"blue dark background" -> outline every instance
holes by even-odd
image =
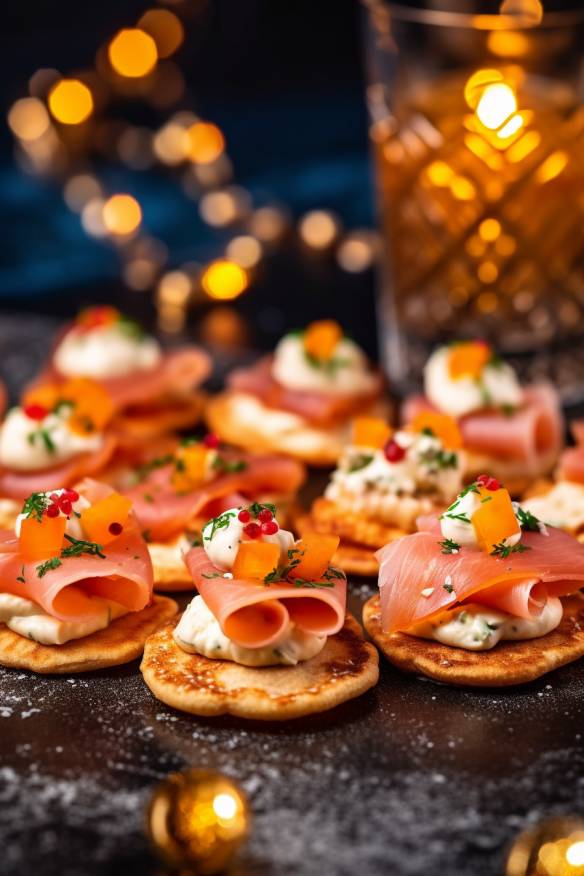
[[[371,189],[362,76],[358,1],[348,0],[210,0],[191,22],[185,17],[186,40],[175,58],[186,77],[187,94],[180,104],[217,123],[225,133],[236,182],[250,190],[255,199],[281,201],[296,216],[313,207],[333,207],[348,229],[373,225]],[[5,310],[28,309],[62,315],[87,301],[114,299],[124,302],[128,296],[119,278],[119,258],[113,247],[88,237],[63,201],[59,183],[25,175],[14,162],[11,133],[4,123],[0,136],[0,196],[2,203],[0,304]],[[98,3],[23,0],[3,7],[0,43],[1,90],[4,113],[15,99],[25,95],[29,76],[40,67],[56,67],[63,75],[90,66],[96,51],[120,27],[133,25],[143,11],[158,4],[144,0],[102,0]],[[373,343],[371,276],[350,276],[338,269],[333,257],[307,260],[293,240],[276,255],[241,305],[252,321],[258,316],[258,332],[268,344],[286,325],[334,311],[370,347]],[[169,245],[171,266],[187,259],[206,260],[218,255],[221,239],[198,219],[197,208],[166,170],[130,171],[121,166],[105,165],[99,170],[113,189],[134,192],[143,207],[145,229]],[[156,127],[164,116],[130,103],[118,109],[135,123]],[[181,5],[167,7],[181,13]]]

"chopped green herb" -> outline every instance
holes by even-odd
[[[524,531],[537,532],[541,531],[541,524],[539,519],[528,510],[521,507],[518,503],[515,507],[515,512],[521,528]]]
[[[269,503],[263,503],[253,502],[247,507],[252,516],[257,518],[260,512],[265,509],[271,511],[272,515],[276,516],[276,505]]]
[[[154,503],[154,498],[152,494],[146,493],[144,493],[142,497],[145,502],[150,503]]]
[[[223,576],[222,574],[218,572],[213,572],[215,573],[210,573],[208,574],[202,573],[201,577],[208,579],[217,578],[222,578]]]
[[[373,454],[359,454],[352,458],[347,469],[348,473],[352,473],[363,469],[370,465],[374,458]]]
[[[445,517],[453,520],[457,520],[466,523],[470,523],[470,519],[467,514],[461,513],[455,513],[445,512],[441,517],[441,519]]]
[[[505,559],[506,558],[515,553],[522,553],[530,549],[529,546],[524,545],[519,542],[516,544],[511,546],[502,541],[494,546],[491,555]]]
[[[36,567],[36,570],[39,578],[43,577],[50,571],[60,567],[62,563],[59,557],[53,557],[42,564]]]
[[[450,583],[444,583],[443,585],[443,589],[450,594],[454,593],[454,588],[452,584]]]
[[[69,542],[69,546],[61,549],[61,557],[66,558],[78,556],[85,554],[105,558],[103,551],[103,546],[95,542],[75,538],[67,534],[63,537]]]
[[[503,403],[500,407],[501,412],[504,416],[509,417],[513,416],[517,410],[516,406],[508,403]]]
[[[120,331],[127,336],[138,341],[142,341],[145,337],[145,331],[139,324],[122,314],[119,319],[117,325]]]
[[[210,520],[205,526],[203,532],[203,541],[211,541],[218,530],[227,528],[230,524],[230,520],[236,516],[235,512],[228,511]],[[211,529],[210,534],[206,536],[205,532],[210,525]],[[265,506],[259,506],[260,508]]]
[[[440,547],[443,554],[449,554],[458,553],[461,549],[461,545],[452,540],[447,538],[442,541],[437,542]]]
[[[28,518],[33,518],[40,522],[49,503],[49,498],[42,492],[34,492],[24,502],[21,513]]]
[[[333,356],[327,359],[320,359],[307,352],[304,350],[305,359],[312,368],[325,372],[330,377],[334,377],[340,369],[346,367],[350,364],[350,360],[337,356]]]
[[[28,434],[28,443],[34,446],[39,438],[43,444],[46,450],[50,454],[54,454],[56,451],[56,446],[48,429],[42,427]]]
[[[150,472],[171,463],[174,458],[172,454],[166,454],[162,456],[155,457],[139,466],[136,472],[139,481],[144,480]]]
[[[16,581],[22,583],[26,583],[26,581],[24,575],[25,570],[25,566],[23,565],[21,569],[21,572],[19,576],[17,576]]]
[[[235,460],[231,461],[219,456],[217,456],[212,465],[213,469],[221,473],[238,473],[245,470],[249,464],[246,461],[242,460]]]
[[[486,503],[492,500],[492,496],[488,496],[480,500],[482,505],[483,504]]]

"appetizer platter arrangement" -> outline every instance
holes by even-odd
[[[465,875],[502,872],[514,837],[546,815],[575,814],[582,803],[581,699],[584,643],[584,428],[573,422],[574,447],[565,448],[565,425],[558,395],[549,383],[522,386],[514,370],[481,338],[436,347],[425,367],[423,393],[399,403],[373,363],[335,320],[325,318],[284,336],[271,355],[229,373],[219,393],[208,389],[215,362],[195,344],[168,351],[114,306],[85,309],[57,334],[35,371],[3,395],[0,458],[0,833],[11,872],[108,873],[161,872],[144,833],[144,813],[156,782],[185,767],[213,767],[239,782],[249,797],[254,828],[235,865],[241,873],[418,873],[438,870]]]

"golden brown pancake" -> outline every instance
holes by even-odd
[[[555,630],[540,638],[522,641],[499,642],[492,650],[475,652],[412,636],[399,632],[388,634],[381,627],[379,595],[373,597],[364,605],[363,620],[366,630],[387,659],[402,670],[426,676],[442,683],[463,686],[498,687],[522,684],[532,681],[559,667],[575,661],[584,655],[584,597],[579,594],[563,598],[564,615],[560,624]]]
[[[405,530],[376,521],[340,508],[337,504],[324,498],[319,498],[314,502],[310,513],[297,516],[295,520],[295,528],[301,536],[307,532],[338,535],[342,538],[339,547],[332,559],[333,564],[339,566],[345,573],[362,576],[376,576],[380,567],[375,557],[375,552],[386,544],[408,534]]]
[[[86,672],[127,663],[137,658],[142,654],[146,640],[160,626],[176,614],[178,607],[174,600],[164,597],[154,597],[153,603],[142,611],[129,613],[113,621],[107,628],[80,639],[74,640],[62,645],[42,645],[16,633],[0,624],[0,665],[14,668],[30,670],[42,674],[64,674]]]
[[[131,444],[137,440],[147,441],[168,433],[189,429],[196,425],[202,415],[206,399],[205,394],[194,390],[191,394],[182,396],[175,400],[162,400],[157,404],[131,407],[116,416],[113,422],[113,428],[120,433],[122,444],[125,436]]]
[[[146,684],[157,698],[173,708],[197,715],[211,716],[229,714],[249,719],[278,721],[290,719],[328,710],[341,703],[359,696],[376,684],[379,675],[377,650],[364,640],[361,629],[353,617],[347,616],[343,630],[329,638],[322,652],[310,660],[295,666],[249,668],[230,661],[215,660],[196,654],[186,653],[175,644],[172,634],[176,621],[171,621],[149,638],[145,647],[141,668]]]

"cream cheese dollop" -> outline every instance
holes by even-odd
[[[522,502],[522,507],[529,511],[545,523],[575,533],[579,532],[584,526],[584,485],[567,481],[558,481],[549,492],[544,495],[533,497]]]
[[[95,616],[85,621],[74,621],[60,620],[46,613],[39,605],[28,599],[8,593],[0,593],[0,624],[4,624],[15,633],[44,645],[63,645],[69,641],[86,637],[99,630],[105,629],[114,620],[128,613],[125,607],[114,602],[96,597],[90,597],[99,609]]]
[[[305,632],[299,629],[293,622],[289,622],[282,634],[272,645],[256,649],[243,647],[235,643],[224,634],[218,622],[200,595],[196,596],[191,602],[183,614],[173,633],[174,640],[181,649],[189,653],[197,653],[212,659],[228,660],[243,665],[253,667],[276,665],[293,666],[300,662],[306,661],[317,655],[325,646],[328,637]]]
[[[61,374],[70,377],[86,377],[96,379],[103,379],[126,376],[134,372],[151,369],[157,365],[161,358],[161,347],[154,338],[127,331],[125,321],[120,321],[103,326],[87,329],[74,328],[66,334],[54,353],[54,362],[57,369]]]
[[[411,635],[434,640],[450,646],[475,651],[489,650],[502,640],[524,640],[538,638],[546,635],[559,626],[563,615],[563,608],[560,598],[549,597],[540,615],[532,618],[521,618],[478,604],[470,603],[444,613],[433,620],[418,625],[409,631]]]
[[[209,559],[217,568],[230,572],[233,567],[239,546],[244,539],[244,529],[246,524],[237,519],[241,508],[232,508],[205,524],[202,531],[203,546]],[[293,534],[287,530],[279,529],[274,535],[262,534],[258,540],[273,543],[280,545],[280,560],[283,565],[288,563],[288,551],[294,547],[295,541]]]
[[[85,536],[79,517],[82,511],[90,506],[90,502],[83,496],[78,493],[78,499],[71,504],[71,513],[67,518],[65,532],[73,538],[82,540]],[[28,514],[20,513],[16,519],[14,529],[16,537],[20,537],[22,521],[28,518]],[[69,491],[63,488],[39,493],[38,495],[48,500],[50,496],[55,495],[60,496]],[[59,516],[66,516],[61,511]]]
[[[439,438],[433,435],[402,430],[393,435],[393,440],[404,452],[403,458],[396,461],[389,461],[384,450],[352,445],[346,448],[325,492],[325,497],[336,502],[346,501],[349,497],[366,502],[356,510],[366,510],[368,506],[375,507],[378,514],[383,500],[393,505],[393,497],[430,497],[436,502],[450,502],[462,486],[463,465],[460,452],[446,450]]]
[[[479,546],[472,520],[473,515],[481,506],[484,500],[479,493],[467,488],[445,512],[440,516],[440,527],[444,539],[454,542],[461,547],[467,546],[478,548]],[[517,532],[502,540],[505,546],[512,547],[521,540],[521,529]],[[519,525],[521,521],[517,517],[517,503],[514,503],[515,515]]]
[[[35,471],[49,468],[83,453],[98,451],[102,446],[104,441],[103,434],[82,435],[70,429],[68,423],[72,410],[71,405],[61,405],[58,409],[50,413],[41,421],[29,418],[21,407],[14,407],[8,413],[4,422],[0,428],[0,466],[19,471]]]
[[[480,378],[462,377],[458,379],[452,379],[449,372],[448,361],[451,348],[446,345],[434,351],[427,362],[424,371],[424,389],[426,397],[439,410],[454,417],[461,417],[481,409],[495,407],[507,407],[514,408],[521,404],[523,393],[517,377],[512,367],[497,358],[490,361],[483,367]]]
[[[312,361],[305,352],[302,334],[288,334],[280,341],[275,349],[272,367],[272,375],[281,385],[293,390],[322,392],[330,395],[369,394],[376,388],[376,379],[369,369],[367,358],[362,350],[350,339],[342,338],[337,345],[333,356],[329,362],[319,363]]]

